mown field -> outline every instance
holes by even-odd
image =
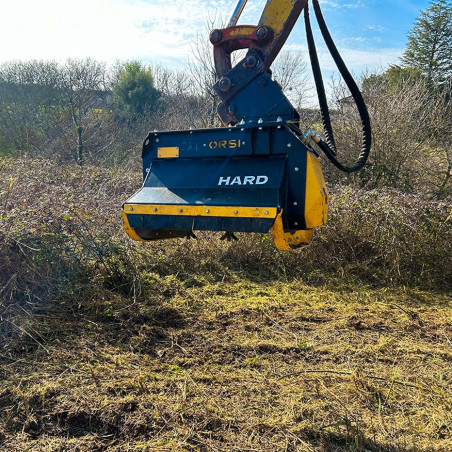
[[[391,191],[365,191],[344,187],[334,188],[329,225],[319,230],[312,245],[295,253],[278,253],[267,235],[241,236],[238,243],[219,242],[219,234],[199,234],[199,239],[142,245],[130,242],[121,231],[120,204],[139,184],[139,174],[90,167],[60,166],[47,161],[3,159],[0,163],[1,186],[0,211],[0,450],[11,451],[384,451],[452,451],[452,324],[452,250],[451,201],[432,201]]]

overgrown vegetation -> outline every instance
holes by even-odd
[[[346,178],[324,164],[331,194],[328,225],[317,230],[311,245],[295,252],[278,252],[268,234],[241,235],[238,243],[219,242],[219,233],[198,233],[199,240],[178,240],[148,244],[130,242],[121,228],[120,205],[140,185],[139,140],[150,129],[204,128],[214,123],[217,100],[211,89],[215,76],[207,40],[200,40],[194,51],[195,60],[183,72],[131,62],[111,68],[92,60],[69,60],[63,64],[52,62],[12,62],[0,66],[0,221],[0,450],[11,451],[322,451],[428,452],[452,450],[451,412],[452,306],[452,123],[449,54],[442,51],[416,68],[407,59],[415,44],[406,51],[403,66],[363,77],[362,86],[373,124],[373,151],[364,172]],[[352,158],[359,145],[360,125],[340,82],[335,87],[336,107],[333,113],[341,158]],[[273,69],[276,77],[297,103],[306,95],[304,70],[299,54],[285,54]],[[430,12],[441,15],[440,27],[451,25],[449,1],[438,0]],[[427,13],[409,39],[428,47],[432,40],[422,38],[422,27],[436,24]],[[318,111],[302,108],[303,128],[318,127]]]
[[[1,331],[0,440],[3,450],[248,450],[380,450],[447,451],[450,445],[450,372],[450,295],[452,266],[450,200],[432,201],[390,190],[354,191],[347,187],[335,187],[328,226],[320,229],[312,245],[295,253],[278,253],[267,235],[242,236],[238,244],[221,243],[216,234],[200,234],[200,239],[147,245],[130,243],[120,228],[119,204],[140,183],[138,174],[78,165],[63,166],[46,160],[2,159],[2,178],[0,243]]]
[[[207,273],[214,281],[232,273],[242,273],[262,280],[299,277],[307,281],[323,282],[333,278],[354,279],[360,283],[376,285],[405,285],[438,291],[451,290],[452,238],[450,200],[432,201],[390,190],[360,190],[338,186],[333,190],[328,225],[320,230],[312,245],[296,253],[279,253],[267,235],[244,236],[238,247],[227,244],[218,244],[215,234],[203,233],[200,242],[180,240],[175,244],[162,242],[148,245],[131,243],[122,231],[119,205],[140,183],[140,174],[94,167],[62,166],[47,160],[3,159],[1,167],[2,180],[6,181],[1,198],[2,272],[3,294],[9,299],[21,298],[26,293],[37,295],[42,290],[34,284],[41,284],[43,289],[70,289],[70,282],[90,281],[94,277],[119,273],[128,278],[152,267],[164,274],[177,274],[185,279],[192,273]]]

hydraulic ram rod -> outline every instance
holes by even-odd
[[[228,23],[227,27],[230,27],[235,26],[247,2],[247,0],[239,0],[233,13]]]

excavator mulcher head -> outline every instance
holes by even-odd
[[[287,125],[275,122],[262,125],[240,125],[233,127],[184,131],[150,133],[143,143],[144,182],[142,188],[124,203],[123,214],[125,228],[131,239],[143,241],[182,237],[192,237],[195,230],[234,232],[255,232],[264,233],[272,229],[276,245],[281,249],[293,249],[309,242],[314,228],[326,222],[328,196],[317,156],[304,145],[302,141]]]
[[[356,163],[349,167],[338,161],[327,102],[309,18],[308,0],[268,0],[258,24],[254,26],[235,24],[247,0],[239,0],[227,28],[211,31],[210,40],[214,47],[214,58],[217,81],[213,87],[220,101],[217,111],[224,126],[219,128],[149,133],[144,142],[142,155],[144,182],[142,188],[123,204],[123,216],[125,228],[131,239],[143,241],[195,236],[193,230],[224,231],[223,238],[234,238],[234,232],[248,232],[267,233],[271,228],[276,246],[283,250],[295,249],[310,242],[314,228],[326,224],[328,196],[317,153],[319,149],[342,171],[353,172],[360,170],[367,160],[371,143],[370,122],[363,98],[336,49],[323,19],[318,0],[312,0],[318,23],[326,44],[355,101],[363,127],[363,147]],[[308,46],[326,139],[311,131],[303,134],[298,127],[300,117],[297,111],[283,93],[280,85],[272,78],[270,67],[302,11],[304,15]],[[246,56],[233,67],[231,56],[234,51],[247,49]]]

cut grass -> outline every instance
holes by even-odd
[[[46,160],[1,160],[0,175],[5,182],[0,196],[0,451],[168,451],[410,451],[414,452],[451,451],[451,373],[452,341],[450,293],[452,269],[450,203],[429,201],[396,192],[358,192],[340,187],[332,199],[329,224],[317,231],[313,245],[293,253],[278,253],[267,235],[241,236],[238,245],[219,242],[216,234],[200,234],[200,240],[139,244],[128,241],[120,224],[119,206],[139,182],[139,176],[100,168],[60,166]]]
[[[323,451],[327,450],[416,451],[447,451],[451,449],[452,399],[448,388],[451,382],[452,334],[450,296],[406,289],[374,289],[359,286],[313,287],[298,281],[259,283],[238,279],[224,283],[177,282],[173,277],[159,277],[155,283],[144,283],[145,297],[139,297],[131,307],[129,298],[103,292],[103,298],[78,300],[78,304],[62,303],[48,310],[38,325],[46,349],[25,337],[2,367],[0,430],[3,441],[2,450],[198,450]]]

